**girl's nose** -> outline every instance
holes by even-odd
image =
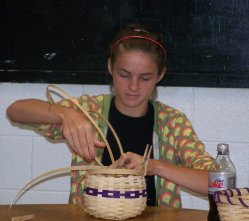
[[[135,90],[139,89],[139,82],[137,78],[133,77],[130,79],[129,86],[129,87],[131,90]]]

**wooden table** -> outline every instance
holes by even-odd
[[[98,219],[86,214],[80,207],[76,205],[64,204],[49,204],[43,205],[36,204],[32,205],[14,205],[9,212],[9,205],[0,205],[0,221],[10,221],[11,217],[27,215],[32,214],[36,217],[31,221],[94,221],[100,221],[104,219]],[[200,210],[180,209],[175,209],[152,207],[147,207],[145,211],[140,215],[134,218],[126,219],[132,221],[207,221],[207,211]]]

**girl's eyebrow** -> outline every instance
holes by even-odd
[[[132,73],[128,71],[127,70],[122,68],[118,68],[118,70],[128,73]]]
[[[122,68],[119,68],[119,70],[125,72],[129,74],[130,74],[132,73],[127,70]],[[141,73],[141,75],[153,75],[153,73],[148,72],[146,73]]]

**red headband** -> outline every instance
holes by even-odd
[[[143,36],[131,35],[133,36],[126,36],[118,40],[112,45],[111,50],[111,55],[114,48],[115,48],[117,44],[118,44],[122,41],[123,41],[127,39],[136,38],[145,39],[150,41],[154,43],[160,47],[163,52],[164,55],[164,59],[166,59],[166,51],[162,44],[155,40],[149,37]]]

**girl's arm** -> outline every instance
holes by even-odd
[[[52,124],[62,124],[62,118],[64,113],[65,115],[68,110],[66,108],[40,100],[36,99],[28,99],[24,100],[19,100],[15,102],[8,107],[6,111],[7,116],[14,122],[18,123],[33,124],[43,124],[47,123]]]
[[[181,186],[193,191],[204,195],[208,195],[208,171],[206,170],[193,169],[170,164],[157,160],[153,159],[149,159],[147,170],[147,175],[155,175],[173,182]],[[123,167],[131,169],[139,169],[143,160],[141,156],[134,153],[128,152],[121,156],[119,160],[115,163],[117,167]]]
[[[7,116],[14,122],[18,123],[33,124],[56,124],[62,126],[63,134],[72,150],[78,154],[82,157],[88,160],[94,159],[96,155],[96,147],[102,147],[106,146],[95,137],[93,129],[91,124],[84,117],[81,113],[76,110],[72,108],[66,107],[56,104],[51,104],[47,102],[41,100],[35,99],[27,99],[25,100],[20,100],[15,102],[8,107],[6,111]]]

